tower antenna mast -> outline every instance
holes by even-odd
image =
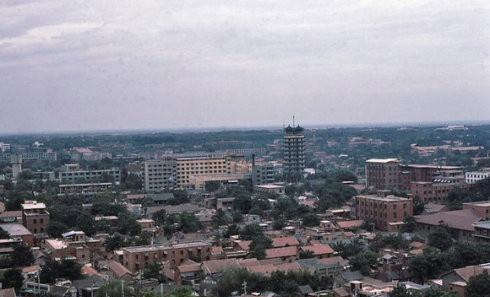
[[[295,115],[293,115],[293,127],[295,127]]]

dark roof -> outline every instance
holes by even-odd
[[[304,130],[305,129],[298,125],[296,127],[292,127],[289,125],[285,128],[285,132],[289,134],[299,134],[303,132]]]
[[[360,272],[361,271],[346,271],[341,274],[342,278],[346,281],[362,280],[363,276]]]
[[[306,294],[304,295],[308,294],[313,293],[313,289],[308,285],[303,285],[305,286],[298,286],[298,288],[301,293],[302,294]]]

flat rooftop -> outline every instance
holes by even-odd
[[[210,246],[212,245],[208,242],[204,241],[196,241],[192,242],[186,242],[174,244],[166,244],[150,245],[144,246],[126,247],[121,249],[130,253],[146,252],[153,251],[166,250],[175,249],[190,248],[197,247]]]
[[[490,201],[478,201],[474,202],[471,202],[463,203],[463,205],[468,205],[484,207],[490,207]]]
[[[359,197],[368,199],[373,200],[390,202],[399,201],[407,201],[411,199],[407,198],[390,195],[385,197],[384,196],[370,195],[359,195],[355,197]]]
[[[12,223],[8,224],[0,224],[0,228],[4,230],[12,236],[17,236],[28,235],[32,234],[27,228],[20,224]]]
[[[377,158],[374,158],[366,160],[366,163],[386,163],[395,162],[399,162],[399,160],[395,158],[389,158],[381,159]]]

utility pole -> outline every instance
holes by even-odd
[[[245,279],[242,285],[244,291],[244,295],[247,295],[247,283]]]
[[[124,297],[124,280],[122,280],[121,283],[121,290],[122,288],[121,296]]]

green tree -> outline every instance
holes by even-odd
[[[67,226],[62,222],[61,222],[54,220],[50,220],[50,221],[46,229],[46,232],[52,237],[58,238],[61,237],[62,234],[68,231],[68,226]]]
[[[470,278],[467,288],[467,296],[470,297],[489,297],[490,295],[490,277],[487,271],[484,272]]]
[[[272,247],[272,240],[268,237],[264,235],[259,235],[252,238],[252,241],[250,245],[250,252],[249,256],[261,260],[265,258],[266,254],[265,250]]]
[[[162,267],[161,263],[157,262],[155,262],[146,266],[144,270],[143,271],[143,278],[148,279],[155,279],[160,280],[162,279],[162,275],[161,270],[162,272]]]
[[[364,275],[365,275],[369,274],[371,267],[375,266],[377,263],[377,254],[369,250],[362,252],[357,255],[352,257],[349,259],[349,263],[351,266],[353,270],[358,270]]]
[[[451,236],[447,231],[445,228],[439,228],[429,233],[428,238],[428,245],[435,247],[443,251],[447,250],[452,245],[453,241]]]
[[[300,259],[314,258],[315,256],[313,252],[311,251],[300,251],[299,256]]]
[[[105,244],[107,250],[109,251],[113,251],[125,246],[125,241],[123,237],[118,233],[114,233],[114,234],[106,239]]]
[[[41,282],[50,284],[55,282],[56,279],[61,278],[65,278],[71,280],[76,280],[81,278],[81,265],[74,261],[70,260],[64,260],[60,261],[48,260],[41,268],[40,276]]]
[[[14,268],[12,269],[8,269],[8,270],[4,272],[2,284],[3,288],[14,288],[16,292],[20,292],[19,291],[23,284],[24,279],[22,275],[22,271],[20,269]]]
[[[3,229],[1,227],[0,230],[0,239],[9,239],[10,237],[9,233]]]
[[[30,266],[34,261],[34,257],[30,248],[29,247],[22,244],[18,244],[14,246],[14,249],[11,255],[12,263],[13,267],[19,267]]]

